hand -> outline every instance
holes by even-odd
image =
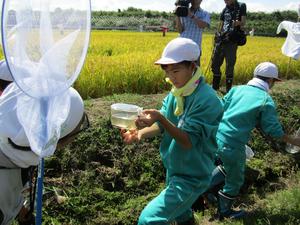
[[[300,147],[300,137],[291,136],[286,134],[284,134],[282,138],[283,141],[289,143],[293,145],[295,145],[299,147]]]
[[[135,123],[138,129],[142,129],[143,128],[152,126],[155,122],[159,121],[162,115],[158,110],[152,109],[148,109],[150,110],[144,110],[140,116],[139,114],[137,121],[136,119]]]
[[[193,13],[189,7],[188,12],[188,17],[193,18],[194,16],[194,11]]]
[[[235,20],[233,20],[233,25],[234,27],[239,26],[243,25],[242,24],[241,21]]]
[[[123,142],[127,144],[131,144],[135,142],[138,142],[139,141],[138,130],[136,129],[127,130],[125,129],[121,129],[121,135],[123,139]]]
[[[297,146],[300,147],[300,138],[298,137],[294,137],[293,143],[291,143]]]

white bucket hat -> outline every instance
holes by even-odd
[[[200,55],[200,50],[198,44],[191,40],[192,39],[178,37],[180,38],[178,38],[174,39],[168,43],[164,50],[160,59],[155,62],[155,64],[159,64],[163,65],[181,63],[179,62],[188,61],[197,61]]]
[[[7,87],[3,93],[0,98],[0,135],[11,139],[13,143],[17,145],[26,147],[30,146],[29,139],[26,134],[25,129],[29,129],[27,127],[23,127],[19,119],[18,115],[18,111],[26,110],[25,107],[31,107],[26,105],[17,108],[18,99],[26,97],[26,94],[17,87],[14,82]],[[84,112],[84,106],[83,101],[80,95],[74,88],[70,87],[66,92],[66,94],[70,99],[70,106],[65,121],[61,124],[60,129],[60,133],[59,137],[61,138],[67,135],[73,131],[77,127],[83,116]],[[38,115],[32,114],[32,123],[35,123],[36,119]],[[58,112],[53,112],[52,115],[56,115],[63,108],[57,108],[56,111]],[[41,155],[33,149],[32,149],[37,155]],[[51,118],[47,118],[50,120]]]
[[[272,78],[278,81],[280,81],[282,80],[278,78],[278,69],[276,65],[270,62],[264,62],[262,63],[261,63],[255,68],[254,73],[254,77],[259,76],[268,78]]]

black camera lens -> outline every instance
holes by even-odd
[[[191,2],[191,0],[177,0],[175,3],[176,7],[177,6],[175,10],[175,14],[179,17],[186,17],[188,15],[188,11],[189,5]]]

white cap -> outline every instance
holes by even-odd
[[[13,81],[13,78],[8,68],[6,61],[3,59],[4,60],[0,60],[0,79],[2,80],[9,81]]]
[[[268,78],[272,78],[278,81],[282,81],[278,78],[278,69],[276,65],[272,63],[268,62],[264,62],[262,63],[261,63],[255,68],[254,73],[254,77],[259,76]]]
[[[200,52],[199,45],[190,39],[186,38],[182,38],[181,37],[174,39],[168,43],[163,52],[161,57],[157,62],[156,60],[155,64],[163,64],[161,65],[174,64],[179,63],[185,61],[197,61],[200,55]]]

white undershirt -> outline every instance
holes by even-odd
[[[256,78],[254,78],[247,83],[247,85],[254,86],[262,89],[266,91],[267,92],[269,92],[269,84],[266,82],[260,79],[255,77]]]

